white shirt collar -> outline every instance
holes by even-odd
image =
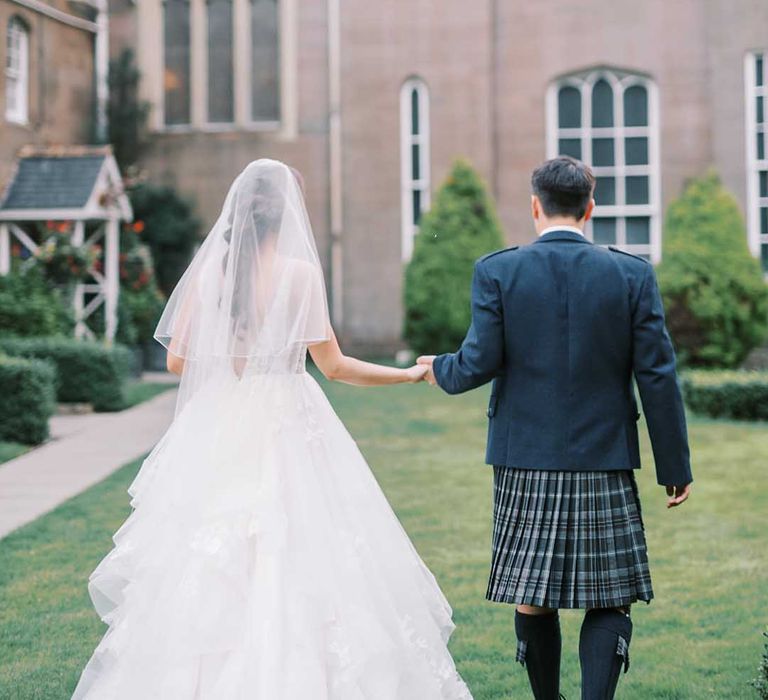
[[[540,237],[548,233],[555,231],[561,231],[563,230],[577,233],[583,236],[584,234],[582,230],[578,228],[573,226],[568,226],[563,225],[559,226],[555,226],[549,227],[540,232]]]

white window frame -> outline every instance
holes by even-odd
[[[5,70],[6,88],[6,104],[5,117],[8,122],[24,125],[28,123],[29,111],[29,32],[26,26],[19,18],[14,16],[8,22],[6,30],[6,49],[7,53]],[[8,98],[11,93],[14,94],[12,103]]]
[[[430,186],[431,178],[429,90],[425,81],[414,76],[403,83],[400,93],[401,196],[401,228],[402,242],[401,247],[402,259],[405,263],[412,257],[414,238],[419,228],[414,222],[413,193],[418,190],[421,194],[422,217],[430,207]],[[417,95],[419,118],[418,135],[412,134],[412,94],[415,89]],[[412,145],[419,145],[419,179],[413,179]]]
[[[547,92],[547,158],[558,156],[560,139],[580,139],[582,160],[593,169],[595,176],[613,176],[616,180],[616,202],[625,202],[625,178],[630,175],[647,176],[649,181],[649,204],[623,204],[596,206],[592,218],[617,218],[616,246],[631,253],[649,256],[654,265],[661,260],[661,184],[659,106],[658,88],[653,80],[641,75],[602,68],[554,80]],[[614,104],[614,127],[592,127],[592,92],[595,84],[602,78],[612,87]],[[648,126],[624,126],[624,90],[639,85],[646,89],[648,100]],[[581,128],[560,128],[558,98],[560,89],[569,86],[578,89],[581,96]],[[650,221],[649,244],[626,244],[626,217],[648,217]],[[626,165],[625,142],[626,137],[643,137],[648,139],[648,165]],[[612,138],[614,142],[614,166],[592,167],[592,142],[594,138]],[[588,238],[593,239],[592,226],[590,222],[585,231]]]
[[[768,246],[768,233],[761,232],[760,210],[764,207],[768,207],[768,197],[760,197],[760,172],[768,172],[768,131],[766,127],[768,120],[768,87],[765,82],[768,77],[768,50],[749,52],[745,57],[744,67],[745,83],[746,151],[747,179],[747,223],[748,245],[752,254],[762,262],[762,246]],[[764,159],[757,158],[757,135],[760,131],[764,134]],[[757,124],[756,102],[758,97],[763,97],[763,124]],[[758,58],[762,58],[763,74],[763,86],[757,87],[756,83]],[[764,273],[768,278],[768,269]]]
[[[249,0],[233,0],[233,58],[234,122],[209,122],[208,117],[208,71],[207,10],[205,0],[190,0],[190,124],[166,125],[164,111],[165,97],[162,79],[164,60],[164,14],[161,3],[139,3],[140,48],[147,48],[139,53],[140,68],[147,78],[144,95],[154,104],[152,128],[156,132],[169,133],[253,131],[274,132],[279,140],[290,140],[296,137],[298,129],[297,56],[297,0],[279,0],[278,8],[279,92],[280,119],[253,121],[251,110],[250,60],[251,56],[251,20]],[[151,32],[149,39],[141,40],[143,31]],[[158,59],[161,70],[157,71]]]

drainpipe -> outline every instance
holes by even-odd
[[[342,237],[343,219],[341,133],[340,20],[340,0],[328,0],[328,50],[329,92],[328,96],[329,106],[329,181],[331,252],[331,309],[333,322],[339,332],[343,332],[343,241]]]
[[[97,12],[96,22],[97,28],[95,39],[95,55],[94,59],[96,91],[96,138],[99,143],[108,143],[108,116],[109,86],[108,82],[109,76],[109,25],[108,0],[97,0],[96,4]]]
[[[95,37],[94,46],[94,66],[96,99],[95,138],[98,143],[108,143],[108,113],[109,87],[108,83],[109,73],[109,23],[108,0],[74,0],[96,10],[96,19],[92,24]]]

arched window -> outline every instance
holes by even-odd
[[[29,108],[29,34],[26,26],[18,17],[12,17],[8,23],[6,35],[6,66],[5,70],[6,86],[6,119],[11,122],[23,124],[27,123]]]
[[[207,91],[208,99],[208,123],[230,123],[234,122],[233,61],[233,0],[207,0],[207,33],[208,55]]]
[[[401,89],[400,100],[401,131],[402,256],[404,261],[410,259],[413,247],[413,239],[417,231],[423,212],[429,208],[430,190],[429,96],[427,86],[421,79],[414,78],[406,81]]]
[[[586,233],[597,244],[615,245],[658,263],[661,256],[660,185],[658,146],[659,140],[655,86],[648,78],[623,72],[600,69],[564,78],[552,85],[548,97],[548,158],[561,154],[575,157],[592,166],[597,181],[595,193],[596,206],[592,222],[587,227]]]
[[[280,118],[280,64],[279,60],[280,44],[279,8],[277,0],[251,0],[251,121],[256,122],[277,122]]]
[[[164,11],[163,18],[164,30],[163,34],[164,44],[164,121],[166,125],[189,125],[191,116],[190,80],[190,0],[164,0]]]
[[[764,273],[768,276],[768,159],[766,155],[766,100],[768,96],[765,73],[766,65],[766,53],[760,52],[747,55],[745,66],[746,81],[747,147],[747,167],[748,173],[747,192],[748,196],[747,213],[749,244],[751,252],[761,260]]]

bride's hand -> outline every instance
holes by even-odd
[[[424,380],[429,369],[428,365],[421,365],[417,364],[404,370],[407,376],[407,381],[410,383],[418,383]]]

